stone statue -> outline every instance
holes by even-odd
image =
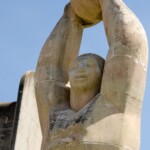
[[[95,96],[100,92],[100,87],[102,76],[103,69],[104,65],[104,59],[97,55],[93,54],[85,54],[78,57],[71,67],[71,68],[69,72],[69,79],[71,87],[70,98],[70,106],[72,110],[78,111],[83,107]]]
[[[142,25],[130,9],[126,6],[122,0],[72,0],[65,8],[64,14],[52,32],[44,45],[38,61],[36,72],[36,86],[35,84],[37,101],[41,127],[43,136],[42,149],[53,150],[77,150],[75,149],[84,150],[139,150],[140,142],[140,123],[142,102],[143,98],[146,79],[148,56],[148,47],[146,35]],[[97,61],[98,56],[91,54],[87,54],[77,57],[82,36],[83,28],[91,26],[101,21],[103,20],[109,46],[109,49],[107,57],[105,61],[104,70],[103,69],[104,60],[102,58]],[[66,85],[69,80],[72,88],[70,90]],[[101,65],[100,69],[98,66],[99,62]],[[91,67],[86,67],[89,65],[94,65]]]
[[[45,147],[42,149],[53,149],[57,147],[58,148],[65,149],[67,148],[65,144],[69,141],[76,141],[80,142],[81,137],[84,137],[84,132],[80,132],[73,135],[69,133],[71,131],[73,132],[80,128],[79,132],[80,131],[84,129],[84,125],[90,120],[94,118],[89,117],[93,111],[94,106],[96,102],[100,97],[100,87],[102,76],[104,64],[104,59],[101,57],[95,54],[85,54],[80,56],[75,60],[71,66],[69,73],[69,79],[71,87],[70,90],[70,100],[66,101],[66,103],[61,103],[56,105],[51,109],[50,114],[50,129],[48,135],[47,141],[46,148]],[[59,133],[63,130],[64,133],[63,136]],[[73,142],[68,148],[74,146]]]

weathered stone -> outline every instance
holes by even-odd
[[[68,89],[66,85],[68,81],[68,72],[70,65],[76,57],[78,55],[82,34],[83,29],[81,24],[81,20],[76,16],[72,10],[69,3],[69,5],[67,5],[65,9],[64,14],[48,38],[44,45],[41,53],[39,58],[36,70],[36,82],[35,80],[36,88],[36,97],[37,101],[40,120],[43,135],[47,132],[48,118],[49,111],[52,106],[57,103],[64,101],[68,98],[66,93],[68,93]]]
[[[17,102],[7,103],[0,103],[0,150],[33,150],[33,148],[36,150],[40,150],[41,148],[42,137],[39,119],[37,108],[36,98],[35,98],[34,77],[34,72],[29,71],[21,79],[19,86]]]
[[[127,7],[122,0],[109,0],[79,1],[71,0],[71,6],[66,7],[65,13],[46,42],[42,50],[38,63],[36,71],[36,95],[43,136],[43,140],[42,149],[53,150],[77,150],[75,149],[84,150],[138,150],[140,142],[140,128],[141,110],[146,80],[146,76],[148,59],[148,46],[145,32],[141,24],[134,14]],[[94,24],[101,20],[101,13],[103,20],[106,34],[109,46],[109,50],[104,67],[103,76],[97,69],[96,64],[92,61],[94,72],[91,76],[95,75],[95,78],[89,78],[89,74],[92,72],[90,66],[88,69],[88,60],[79,62],[75,61],[76,67],[73,68],[73,74],[69,73],[69,68],[77,56],[78,51],[82,34],[82,29],[88,25]],[[65,85],[68,81],[68,75],[70,75],[69,80],[71,81],[70,98],[69,97],[69,90]],[[90,101],[99,93],[100,95],[91,106]],[[57,111],[52,111],[55,107]],[[91,110],[87,110],[90,106]],[[49,111],[50,113],[50,121],[49,118]],[[91,86],[90,89],[89,82]]]
[[[101,21],[102,20],[102,16],[99,0],[69,0],[71,1],[71,5],[75,13],[84,21],[83,25],[85,26],[83,27],[88,26],[89,26],[97,23]]]
[[[140,143],[140,131],[141,111],[141,107],[144,94],[145,85],[146,81],[146,77],[148,58],[148,51],[147,40],[145,32],[141,24],[134,14],[132,13],[122,1],[118,0],[106,1],[102,0],[100,1],[103,14],[103,19],[107,35],[109,46],[109,52],[106,60],[101,88],[101,93],[103,97],[104,101],[107,101],[117,109],[119,109],[122,116],[122,121],[118,122],[121,126],[117,132],[111,132],[111,139],[114,140],[114,135],[121,134],[119,143],[114,142],[112,143],[118,145],[125,146],[129,149],[134,150],[138,150]],[[112,125],[111,128],[113,129],[117,125]],[[110,118],[109,123],[114,122]],[[107,136],[106,138],[103,139],[107,140]]]
[[[23,76],[20,84],[24,87],[23,88],[20,92],[22,92],[21,95],[19,110],[18,114],[17,127],[16,135],[14,135],[15,139],[14,144],[14,150],[31,150],[36,149],[34,150],[39,150],[41,149],[42,135],[40,126],[39,117],[38,113],[36,100],[35,96],[34,79],[34,72],[30,72],[32,71],[28,72]]]
[[[11,102],[13,103],[0,103],[0,149],[2,150],[6,150],[11,148],[12,140],[13,131],[13,127],[15,122],[14,121],[14,115],[15,117],[14,113],[15,115],[16,102]]]

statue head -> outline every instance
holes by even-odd
[[[95,54],[89,53],[88,54],[84,54],[80,56],[78,56],[76,60],[75,60],[71,66],[69,73],[69,79],[71,87],[71,90],[74,90],[82,92],[94,90],[96,94],[98,92],[100,92],[100,86],[102,78],[103,71],[104,65],[105,60],[101,57]]]

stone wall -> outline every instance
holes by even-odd
[[[41,148],[42,135],[40,126],[38,113],[36,100],[35,96],[34,85],[34,73],[32,72],[28,72],[23,76],[19,85],[18,95],[17,102],[7,103],[0,103],[0,150],[31,150],[35,149],[36,150],[40,150]]]
[[[16,103],[17,102],[14,102],[10,103],[0,103],[0,150],[9,150],[11,146],[11,142],[13,130],[14,118]]]
[[[34,73],[32,72],[27,72],[22,79],[22,82],[19,84],[23,84],[23,90],[21,91],[22,93],[20,106],[20,110],[18,118],[18,122],[17,126],[16,135],[14,143],[14,149],[17,150],[31,150],[35,149],[36,150],[40,150],[41,146],[42,137],[38,114],[36,101],[34,87]]]

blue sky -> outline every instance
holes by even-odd
[[[26,71],[31,70],[35,70],[36,65],[40,51],[46,39],[63,13],[63,9],[65,5],[69,0],[47,0],[43,1],[37,0],[12,0],[1,1],[0,8],[0,102],[15,101],[17,97],[17,93],[19,82],[21,77]],[[103,27],[103,24],[99,24],[91,28],[85,30],[83,36],[80,53],[84,53],[91,52],[99,54],[105,58],[108,50],[108,47]],[[148,91],[150,88],[150,69],[148,69],[147,83],[144,101],[143,104],[142,119],[141,142],[141,150],[149,150],[150,128],[150,108],[149,110],[150,102],[149,98],[150,96],[150,92]],[[133,11],[138,17],[141,21],[146,31],[148,37],[148,41],[150,41],[150,22],[149,18],[150,10],[150,1],[148,0],[141,1],[133,0],[125,0],[125,2]]]

